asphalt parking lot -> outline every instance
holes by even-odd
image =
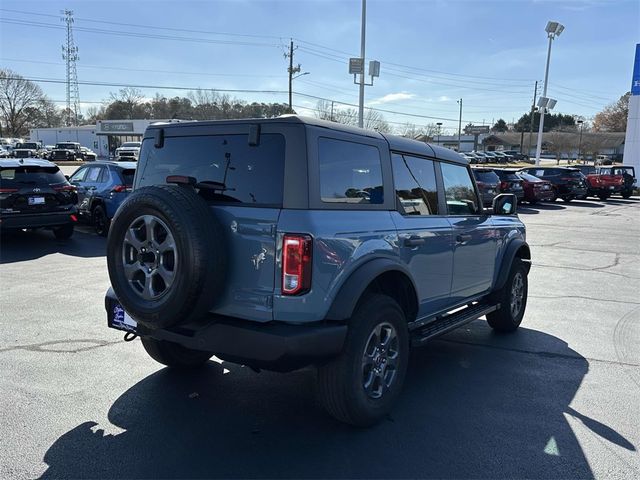
[[[0,247],[0,330],[0,478],[175,477],[311,477],[370,478],[376,477],[499,478],[640,478],[640,198],[584,201],[521,208],[520,215],[526,224],[533,257],[527,312],[521,329],[513,335],[495,335],[481,319],[414,352],[403,396],[390,417],[375,428],[359,431],[335,422],[314,404],[314,372],[310,368],[290,374],[258,373],[233,364],[213,362],[202,372],[185,374],[169,371],[147,357],[138,340],[125,344],[120,333],[107,329],[102,297],[108,286],[104,240],[83,227],[69,242],[56,241],[49,232],[25,232],[3,237]]]

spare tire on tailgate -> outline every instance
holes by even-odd
[[[112,287],[125,310],[141,324],[151,329],[168,327],[194,320],[206,313],[223,292],[228,254],[221,225],[215,218],[206,202],[190,187],[167,185],[160,185],[140,188],[133,191],[121,206],[112,222],[107,245],[107,264]]]

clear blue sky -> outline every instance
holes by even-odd
[[[64,80],[66,73],[60,50],[66,35],[59,11],[70,8],[75,14],[75,40],[79,48],[78,81],[201,88],[269,90],[287,90],[287,60],[282,56],[292,36],[297,47],[295,59],[309,75],[294,80],[294,92],[357,104],[357,89],[348,73],[347,57],[359,55],[361,1],[187,0],[166,2],[155,0],[121,1],[95,0],[71,1],[0,0],[0,65],[29,78]],[[458,107],[456,100],[463,97],[463,122],[488,123],[501,117],[510,122],[530,108],[534,82],[543,78],[547,42],[544,30],[547,20],[558,20],[567,28],[553,44],[548,96],[559,99],[555,111],[590,117],[630,89],[635,44],[640,42],[640,1],[583,1],[541,0],[467,1],[435,0],[412,1],[368,0],[366,57],[381,61],[381,76],[366,92],[366,105],[396,112],[449,119],[442,120],[383,113],[386,119],[397,124],[408,121],[420,125],[441,121],[450,132],[457,128]],[[104,100],[119,87],[80,85],[80,97],[83,108]],[[234,96],[248,100],[287,102],[287,94],[238,93]],[[46,94],[64,106],[65,88],[63,84],[39,83]],[[293,104],[298,111],[311,113],[318,100],[296,94]],[[185,95],[187,91],[141,88],[149,98],[157,91],[167,96]]]

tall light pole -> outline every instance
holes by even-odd
[[[436,123],[437,127],[437,135],[438,139],[437,140],[437,144],[440,145],[439,141],[440,139],[440,137],[441,127],[443,123],[442,122],[438,122]]]
[[[360,57],[362,60],[362,72],[360,76],[359,95],[358,127],[363,128],[364,108],[365,76],[364,72],[365,50],[366,22],[366,0],[362,0],[362,7],[361,30],[361,46]]]
[[[459,103],[460,107],[459,112],[459,120],[458,139],[458,150],[456,151],[460,152],[461,150],[461,132],[462,112],[462,102],[463,102],[462,98],[456,103]]]
[[[548,43],[548,49],[546,63],[544,83],[543,94],[540,100],[544,99],[548,101],[547,97],[548,79],[551,49],[553,39],[561,34],[564,29],[563,25],[557,22],[549,21],[545,29],[548,35],[549,42]],[[540,120],[536,151],[536,157],[535,164],[540,165],[540,158],[542,143],[542,139],[544,120],[546,105],[543,105],[540,110]]]
[[[579,123],[580,129],[579,143],[578,154],[578,159],[576,160],[580,160],[581,154],[581,145],[583,126],[583,120],[577,120],[578,125]]]

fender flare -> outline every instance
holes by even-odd
[[[526,241],[516,238],[509,243],[506,250],[501,263],[500,270],[496,278],[496,282],[493,291],[501,289],[504,285],[510,272],[513,261],[516,256],[518,251],[523,247],[525,256],[521,257],[525,260],[526,269],[528,274],[531,265],[530,258],[531,260],[530,249]]]
[[[344,282],[341,286],[337,294],[334,298],[325,318],[328,320],[334,320],[343,321],[349,319],[356,307],[359,300],[371,282],[377,277],[385,272],[396,271],[405,275],[411,282],[414,292],[417,292],[415,284],[408,269],[403,265],[397,262],[387,258],[378,258],[369,261],[358,267]]]

